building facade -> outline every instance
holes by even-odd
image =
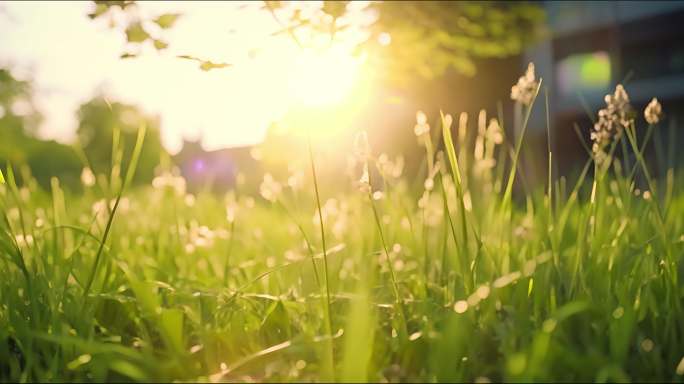
[[[549,108],[551,113],[552,139],[562,169],[570,169],[586,155],[573,127],[576,123],[587,142],[592,124],[591,117],[604,105],[603,96],[613,90],[616,84],[622,83],[628,91],[633,105],[640,112],[653,96],[660,100],[668,117],[658,133],[659,142],[671,145],[684,142],[675,129],[677,121],[684,122],[684,2],[674,1],[548,1],[543,3],[547,13],[548,37],[526,52],[523,58],[524,64],[532,60],[536,64],[537,74],[543,78],[549,90]],[[529,127],[539,133],[546,125],[541,101]],[[664,154],[651,149],[649,156],[656,158]],[[675,130],[675,143],[669,143],[672,134],[669,125]],[[638,124],[644,125],[643,117],[638,116]],[[662,163],[662,159],[653,159]]]

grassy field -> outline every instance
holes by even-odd
[[[283,183],[265,175],[259,195],[246,193],[241,186],[225,196],[187,193],[184,180],[169,168],[147,187],[127,187],[133,170],[120,170],[115,160],[111,176],[84,174],[84,195],[64,194],[56,177],[50,192],[41,190],[31,181],[17,187],[14,174],[5,172],[6,183],[0,186],[0,379],[4,381],[465,381],[619,381],[660,380],[681,382],[684,374],[684,334],[682,266],[684,251],[684,195],[672,164],[673,150],[662,152],[668,161],[657,181],[640,153],[660,126],[643,127],[638,116],[623,127],[623,133],[593,148],[587,143],[587,160],[570,179],[556,177],[550,160],[548,178],[533,190],[521,187],[518,163],[530,111],[545,113],[542,97],[532,106],[541,86],[534,82],[532,100],[518,97],[522,129],[516,138],[504,137],[500,121],[481,117],[466,130],[464,117],[439,116],[433,128],[419,112],[415,132],[426,155],[421,176],[411,179],[401,176],[401,165],[372,151],[362,134],[358,137],[355,168],[335,185],[319,185],[315,172],[317,149],[312,147],[311,168]],[[606,156],[594,163],[591,152]]]

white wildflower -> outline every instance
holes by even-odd
[[[362,175],[358,182],[359,184],[359,190],[364,193],[371,193],[372,189],[370,183],[370,179],[368,166],[367,162],[363,164],[363,168]]]
[[[656,124],[661,120],[662,116],[662,107],[657,98],[653,98],[650,103],[646,107],[644,112],[644,116],[647,122],[652,125]]]
[[[354,153],[356,157],[363,161],[368,159],[370,156],[370,147],[366,131],[360,131],[356,136],[354,142]]]
[[[266,173],[260,186],[260,193],[263,198],[271,202],[275,202],[277,198],[280,194],[282,190],[282,186],[274,179],[270,173]]]
[[[304,172],[300,169],[292,169],[291,172],[290,176],[288,177],[287,184],[292,190],[300,190],[302,187],[304,183]]]
[[[592,149],[595,159],[599,163],[604,162],[607,158],[605,148],[620,137],[622,130],[628,127],[633,121],[633,111],[629,101],[629,97],[622,85],[618,84],[613,95],[605,95],[606,108],[601,109],[598,114],[599,120],[594,124],[594,129],[591,133],[591,138],[593,142]]]
[[[233,223],[235,220],[236,213],[237,209],[237,205],[233,202],[232,202],[226,206],[226,219],[229,223]]]
[[[489,124],[487,128],[487,133],[486,133],[488,140],[496,144],[501,144],[503,141],[503,132],[496,118],[491,118]]]
[[[531,105],[536,93],[539,84],[535,76],[535,68],[533,63],[529,63],[525,75],[520,77],[516,85],[511,88],[511,99],[527,106]]]
[[[426,191],[432,191],[434,187],[434,179],[431,177],[430,177],[426,179],[424,183],[424,187]]]
[[[194,206],[196,201],[196,197],[194,195],[190,194],[186,194],[185,199],[184,197],[184,202],[188,207],[192,207]]]
[[[34,242],[33,236],[29,234],[28,233],[25,237],[23,234],[19,234],[15,236],[15,239],[16,243],[19,247],[23,247],[32,246]]]
[[[401,175],[403,171],[404,165],[404,160],[403,156],[397,156],[395,161],[392,161],[387,154],[383,153],[378,157],[377,166],[384,178],[391,178],[398,179]]]
[[[95,185],[96,180],[95,176],[92,171],[89,167],[84,167],[81,174],[81,181],[83,185],[87,187],[91,187]]]
[[[419,110],[416,114],[416,119],[417,123],[414,128],[414,132],[416,136],[420,137],[424,135],[429,134],[430,128],[429,124],[427,122],[427,118],[424,112],[420,111]]]
[[[370,180],[368,161],[370,154],[370,144],[369,146],[367,135],[365,131],[361,131],[356,135],[354,143],[354,152],[358,160],[362,165],[362,174],[358,182],[359,190],[364,193],[371,193],[372,191]]]
[[[152,185],[155,189],[162,190],[168,190],[173,191],[175,195],[180,196],[185,196],[186,188],[186,181],[183,177],[179,175],[179,171],[176,169],[172,172],[165,172],[155,177],[152,181]]]

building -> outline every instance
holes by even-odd
[[[188,187],[191,191],[208,190],[216,192],[224,192],[236,186],[238,173],[259,169],[258,162],[250,155],[251,147],[241,147],[229,148],[212,151],[204,151],[199,141],[190,141],[186,140],[180,152],[173,157],[175,164],[180,168],[182,176],[186,179]]]
[[[548,1],[544,3],[549,29],[549,36],[538,45],[528,50],[524,56],[524,64],[532,60],[536,65],[537,74],[542,77],[548,87],[554,146],[562,171],[571,169],[586,156],[573,127],[576,122],[587,141],[592,124],[589,115],[594,115],[604,105],[603,96],[612,91],[617,83],[624,83],[635,108],[641,111],[653,96],[661,101],[668,118],[665,126],[660,127],[661,142],[668,143],[669,125],[684,121],[684,2],[668,1],[616,1],[612,2],[590,1]],[[531,132],[541,135],[545,126],[542,100],[530,123]],[[651,150],[648,154],[663,165],[662,154]],[[682,136],[676,142],[683,143]],[[644,117],[639,117],[642,125]]]

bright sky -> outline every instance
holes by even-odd
[[[171,152],[179,150],[184,137],[192,139],[201,138],[206,149],[253,144],[262,140],[267,127],[293,107],[293,103],[338,102],[352,81],[358,61],[347,54],[346,46],[342,46],[324,57],[302,54],[289,36],[273,37],[271,33],[281,28],[269,13],[259,9],[260,3],[241,4],[230,2],[139,2],[141,13],[153,16],[169,12],[181,12],[182,16],[171,30],[163,35],[171,47],[160,54],[150,47],[139,58],[122,60],[118,57],[125,49],[125,37],[121,31],[109,29],[105,20],[94,22],[87,17],[93,6],[91,2],[0,2],[0,65],[10,65],[18,76],[32,76],[35,82],[37,106],[46,117],[39,134],[43,137],[68,142],[74,138],[76,126],[75,110],[102,89],[109,98],[139,105],[146,112],[161,115],[163,143]],[[188,54],[218,62],[230,62],[234,67],[206,72],[199,70],[197,62],[174,58],[180,54]],[[257,48],[257,57],[249,58],[249,51]],[[323,94],[324,90],[337,89],[337,94]],[[362,13],[363,6],[352,3],[353,8]],[[339,76],[326,76],[333,69]]]

